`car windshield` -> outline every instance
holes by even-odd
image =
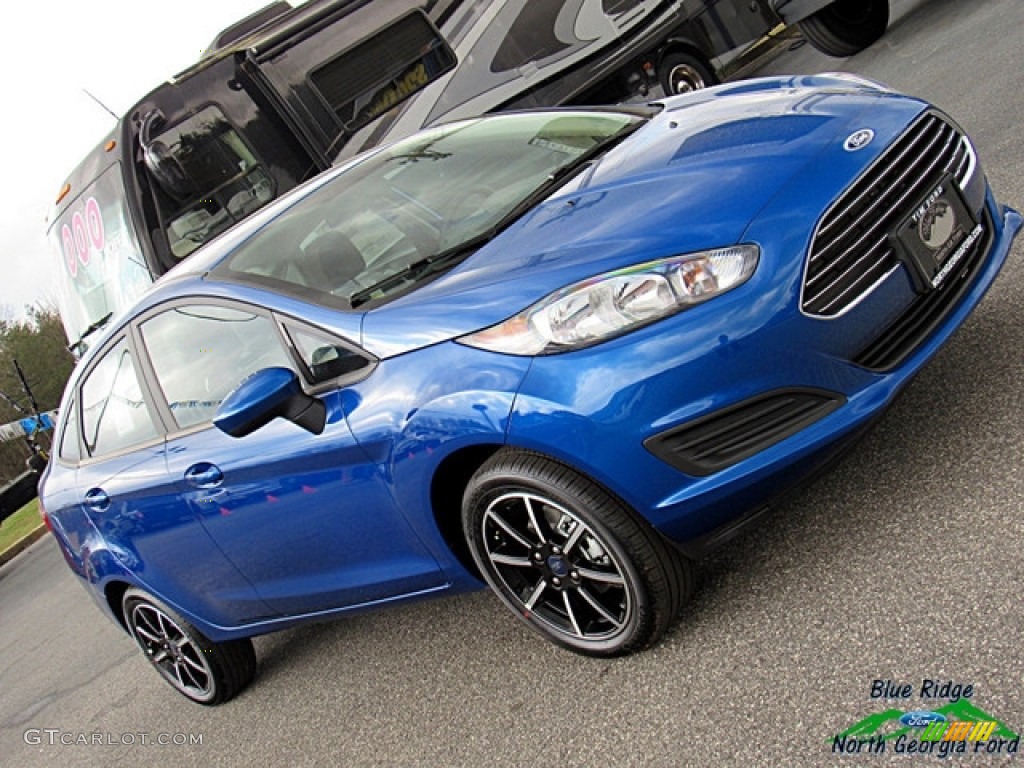
[[[344,309],[392,298],[458,262],[564,180],[575,169],[644,122],[642,116],[616,111],[566,111],[501,115],[455,123],[424,132],[370,156],[343,171],[308,196],[303,197],[237,248],[213,273],[224,279],[254,282]]]

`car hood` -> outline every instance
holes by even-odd
[[[796,207],[821,213],[859,171],[874,159],[926,105],[870,85],[832,77],[801,77],[748,81],[666,100],[661,111],[649,123],[590,166],[447,274],[391,303],[368,312],[363,323],[363,346],[378,356],[387,357],[470,333],[508,318],[560,288],[604,272],[663,257],[737,244],[759,212],[780,194],[821,198],[816,204]],[[881,111],[885,119],[871,118],[876,141],[854,154],[844,147],[847,138],[865,126],[866,115],[877,116]],[[834,188],[816,182],[819,175],[836,177],[835,164],[843,165]],[[877,109],[884,98],[886,110]]]

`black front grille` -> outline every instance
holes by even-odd
[[[775,444],[812,424],[845,404],[843,395],[824,391],[799,389],[778,391],[761,395],[648,439],[644,445],[655,455],[685,473],[697,476],[705,476],[730,466]]]
[[[937,289],[918,297],[912,305],[877,337],[870,345],[854,358],[854,362],[866,368],[878,371],[890,370],[905,360],[958,305],[984,264],[992,241],[993,225],[987,211],[982,221],[983,235],[975,244],[967,256]]]
[[[823,317],[833,317],[848,309],[900,264],[889,237],[946,173],[951,173],[962,190],[974,169],[975,157],[969,142],[957,129],[938,114],[927,113],[911,126],[895,144],[850,187],[822,218],[813,241],[805,273],[801,308],[808,314]]]

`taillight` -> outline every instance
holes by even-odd
[[[40,501],[39,506],[39,510],[42,521],[46,527],[48,531],[53,532],[53,526],[48,514]]]

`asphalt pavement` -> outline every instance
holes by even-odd
[[[999,282],[965,326],[843,463],[702,564],[695,598],[662,643],[644,654],[608,661],[582,658],[548,645],[524,629],[486,591],[279,633],[256,640],[260,671],[254,685],[230,704],[210,710],[185,701],[158,678],[124,634],[99,615],[48,536],[0,569],[0,764],[7,766],[265,765],[270,766],[733,766],[928,765],[937,755],[913,755],[835,754],[832,736],[889,707],[934,709],[971,685],[969,704],[1018,733],[1024,731],[1024,664],[1022,606],[1024,523],[1024,355],[1024,243],[1018,243]],[[884,40],[848,61],[829,59],[807,46],[784,52],[760,73],[854,71],[933,101],[956,117],[974,138],[990,180],[1002,201],[1024,207],[1024,157],[1019,126],[1024,110],[1024,2],[1012,0],[894,0],[894,18]],[[1016,765],[1021,755],[975,753],[944,761],[951,765]],[[872,698],[872,690],[891,690],[910,684],[912,699]],[[948,691],[938,698],[920,698],[926,680],[931,692]]]

